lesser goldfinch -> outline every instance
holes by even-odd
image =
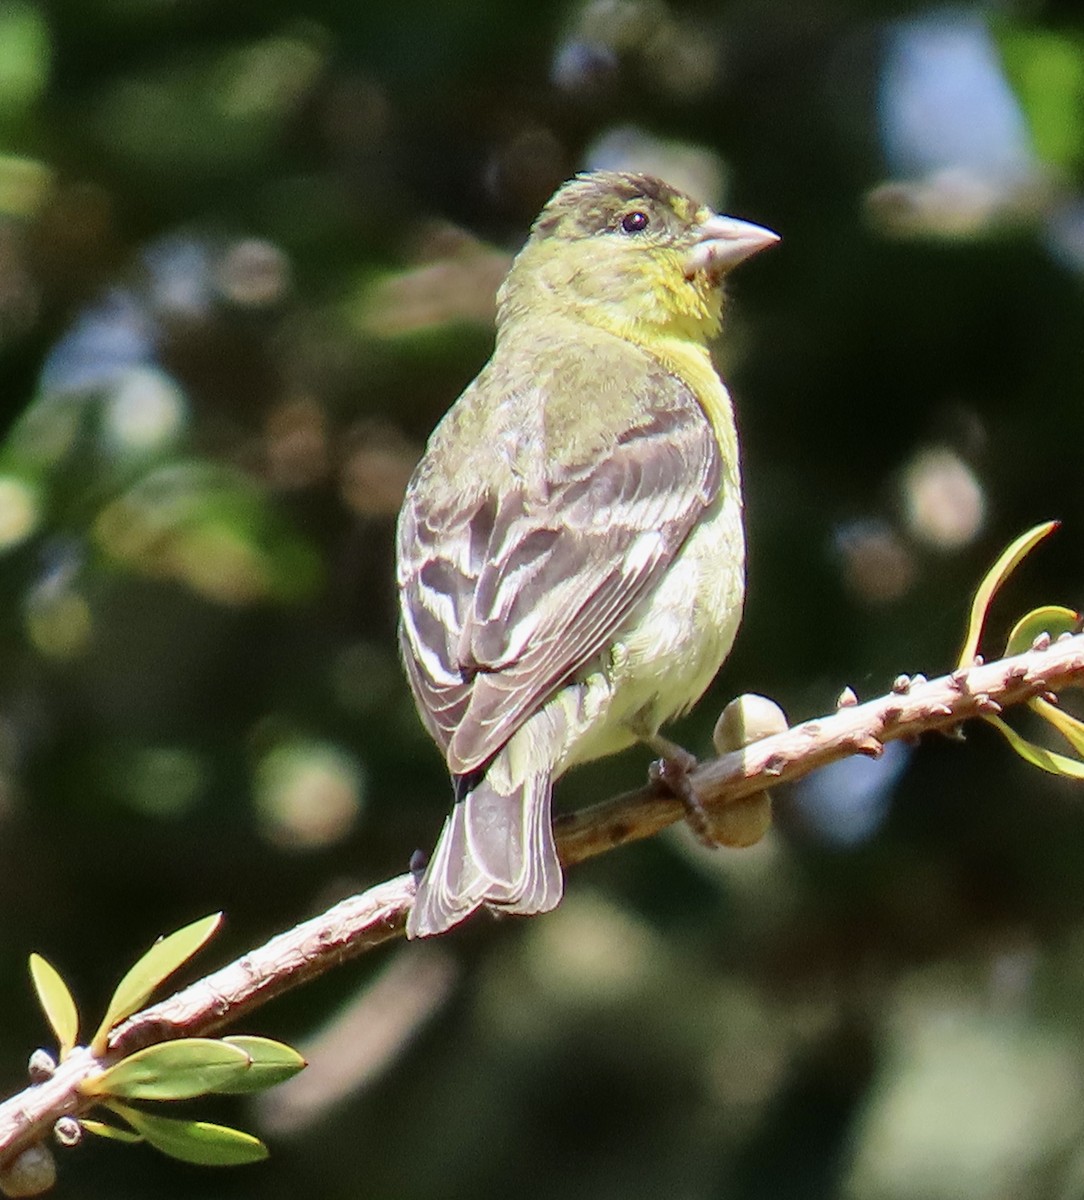
[[[396,531],[401,650],[420,716],[445,755],[456,799],[418,888],[407,925],[408,937],[439,934],[483,905],[511,913],[537,913],[557,906],[564,888],[549,812],[553,780],[573,765],[616,752],[638,740],[657,741],[659,725],[688,709],[704,692],[733,644],[744,596],[744,544],[737,434],[728,394],[707,349],[720,324],[723,278],[733,266],[779,239],[767,229],[713,212],[657,178],[632,173],[596,172],[578,176],[559,189],[539,215],[498,294],[497,338],[493,356],[438,425],[408,486]]]

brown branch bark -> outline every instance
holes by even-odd
[[[170,997],[138,1013],[111,1032],[108,1053],[99,1060],[80,1047],[52,1075],[0,1104],[0,1162],[9,1161],[19,1150],[46,1137],[59,1116],[78,1114],[91,1105],[79,1092],[80,1082],[143,1046],[173,1038],[206,1035],[241,1019],[266,1001],[402,934],[414,887],[411,875],[402,875],[341,902],[323,914],[295,927]],[[689,777],[697,798],[707,807],[725,805],[779,783],[793,781],[826,764],[854,754],[879,755],[886,741],[953,727],[963,721],[1017,705],[1037,695],[1084,684],[1084,637],[1083,633],[1019,655],[930,680],[898,680],[889,694],[860,705],[844,705],[831,715],[811,720],[702,765]],[[659,789],[647,787],[555,819],[561,859],[567,867],[631,841],[647,838],[684,817],[684,805]]]

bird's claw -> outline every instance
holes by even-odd
[[[408,870],[414,879],[415,886],[419,885],[427,867],[428,863],[428,856],[424,851],[419,848],[414,850],[410,857]]]
[[[678,746],[668,746],[665,754],[649,766],[649,779],[653,785],[663,788],[681,802],[685,810],[685,820],[699,842],[709,848],[715,849],[720,844],[713,833],[711,819],[695,791],[689,776],[699,763],[695,756]]]

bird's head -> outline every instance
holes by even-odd
[[[630,336],[676,335],[705,341],[717,331],[721,308],[721,283],[732,267],[778,240],[778,235],[764,228],[716,213],[656,177],[631,173],[602,171],[582,174],[560,188],[543,209],[500,292],[500,323],[524,314],[566,313]]]

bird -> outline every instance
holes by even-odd
[[[484,906],[497,913],[536,914],[556,907],[565,886],[550,818],[553,782],[570,768],[641,742],[667,753],[661,725],[688,710],[705,692],[731,648],[743,610],[745,554],[738,439],[731,400],[708,350],[721,325],[724,280],[734,266],[780,239],[772,230],[716,212],[659,178],[635,172],[597,171],[579,174],[558,189],[539,214],[497,294],[496,342],[491,357],[435,428],[406,489],[395,534],[401,656],[420,718],[446,758],[455,800],[417,887],[405,928],[409,938],[440,935]]]

